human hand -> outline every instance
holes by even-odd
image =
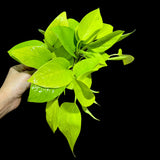
[[[30,87],[30,83],[26,81],[32,76],[30,75],[34,72],[33,68],[28,67],[22,64],[21,64],[19,65],[18,65],[11,67],[5,80],[1,88],[0,89],[0,118],[1,118],[8,113],[13,110],[17,108],[19,105],[21,101],[21,97],[24,92]]]

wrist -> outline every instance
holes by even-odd
[[[10,93],[8,89],[3,88],[3,85],[0,89],[0,102],[3,102],[6,106],[6,103],[12,101],[13,97],[10,96]]]
[[[21,99],[20,98],[16,98],[12,95],[10,95],[10,92],[6,90],[5,90],[2,88],[0,88],[0,118],[1,118],[8,113],[16,108],[17,108],[20,103]]]

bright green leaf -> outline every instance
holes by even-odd
[[[116,54],[117,56],[115,57],[111,57],[107,60],[122,60],[124,65],[130,64],[130,63],[134,61],[134,57],[130,55],[124,54],[122,54],[122,49],[119,49],[118,54]]]
[[[113,32],[113,26],[109,24],[103,23],[103,27],[97,34],[96,39],[99,39]]]
[[[80,133],[81,129],[81,114],[76,103],[72,103],[66,102],[62,104],[59,110],[59,128],[62,133],[63,133],[67,140],[72,151],[73,153],[74,147],[74,146]]]
[[[46,111],[45,109],[46,113],[46,119],[50,127],[55,134],[56,131],[58,126],[59,118],[59,106],[58,99],[55,99],[55,100],[48,102],[46,106]]]
[[[95,52],[100,52],[100,53],[105,51],[112,47],[119,39],[124,32],[125,31],[117,30],[119,31],[115,31],[109,34],[104,37],[101,38],[96,41],[89,44],[88,47],[90,49]]]
[[[75,64],[73,68],[73,72],[77,78],[84,75],[84,74],[86,75],[96,71],[102,67],[106,66],[105,61],[104,63],[104,58],[103,60],[98,57],[94,57],[93,55],[93,57],[85,59],[80,61],[76,64]],[[96,67],[98,66],[101,65],[101,67],[99,68]]]
[[[68,26],[68,22],[66,12],[63,12],[57,16],[48,27],[45,32],[44,37],[45,37],[45,41],[46,41],[52,46],[56,43],[57,39],[56,35],[53,33],[52,29],[57,26]]]
[[[124,65],[130,64],[130,63],[134,61],[134,57],[130,55],[122,54],[122,49],[119,49],[118,54],[119,56],[123,58],[122,60]]]
[[[75,94],[76,97],[82,106],[87,107],[91,106],[95,101],[95,97],[91,90],[86,86],[88,85],[86,85],[82,82],[78,80],[73,80],[73,86]]]
[[[82,60],[78,62],[78,63],[74,65],[73,69],[73,73],[75,74],[77,78],[82,75],[86,73],[91,72],[98,64],[99,63],[97,59],[95,58],[89,58]]]
[[[75,29],[75,39],[77,42],[78,45],[81,41],[79,40],[78,33],[78,25]],[[78,47],[77,46],[77,48],[78,48]]]
[[[131,55],[127,55],[127,58],[123,59],[123,64],[125,65],[129,64],[134,61],[134,57]]]
[[[26,41],[18,44],[11,48],[8,52],[11,52],[17,49],[20,49],[26,47],[40,46],[44,46],[46,45],[42,42],[38,40],[28,40],[30,41]]]
[[[109,57],[108,55],[108,58],[106,53],[104,57],[104,54],[96,53],[95,54],[93,51],[92,56],[91,55],[89,56],[94,57],[96,60],[97,58],[97,60],[99,63],[100,64],[104,66],[104,67],[107,66],[106,62],[105,62]]]
[[[50,61],[41,67],[36,71],[28,81],[39,86],[45,87],[48,88],[58,88],[63,87],[67,85],[71,82],[73,78],[72,71],[68,69],[70,65],[70,63],[65,59],[61,57],[59,57]]]
[[[60,47],[55,49],[54,52],[57,58],[58,57],[62,57],[66,59],[70,62],[71,65],[73,65],[74,61],[74,57],[69,54],[64,48],[63,46]]]
[[[42,103],[47,102],[48,102],[54,99],[62,93],[65,89],[65,87],[57,88],[46,88],[38,86],[34,84],[31,84],[30,89],[28,100],[28,102]]]
[[[23,42],[15,46],[8,51],[9,55],[14,59],[19,62],[27,66],[32,67],[37,69],[54,57],[54,53],[52,53],[48,50],[46,46],[43,42],[36,40],[31,40],[29,41]]]
[[[76,57],[74,53],[75,51],[74,36],[74,30],[71,29],[71,28],[63,26],[58,26],[52,29],[53,32],[57,37],[61,43],[68,53],[74,57]]]
[[[84,107],[82,107],[82,108],[85,113],[89,115],[94,119],[98,121],[101,121],[95,117],[89,110],[88,108]]]
[[[68,20],[69,26],[73,31],[74,29],[74,35],[75,33],[74,37],[74,41],[75,47],[78,43],[79,39],[77,34],[77,30],[79,23],[79,22],[74,19],[70,18]],[[78,49],[78,46],[77,47]]]
[[[76,29],[76,28],[79,24],[79,22],[74,19],[70,18],[68,20],[69,27],[74,30]]]
[[[41,29],[38,29],[38,30],[43,36],[45,33],[45,31]]]
[[[101,10],[97,9],[93,11],[92,11],[85,16],[81,21],[79,24],[77,32],[78,32],[78,36],[81,41],[87,41],[94,35],[103,27],[103,23],[102,18],[100,12],[100,11]]]
[[[91,88],[92,83],[92,79],[91,74],[88,73],[84,74],[76,79],[82,82],[89,88]]]
[[[132,31],[132,32],[124,34],[119,38],[118,42],[126,38],[132,34],[136,31],[136,29]]]
[[[89,88],[91,88],[92,82],[92,80],[91,73],[88,73],[84,74],[76,79],[80,81],[82,82]],[[74,85],[72,81],[67,87],[67,89],[73,90],[74,89]]]
[[[110,56],[106,53],[105,52],[100,55],[102,55],[104,60],[107,61],[108,60]]]

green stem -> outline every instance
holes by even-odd
[[[118,54],[111,54],[110,57],[114,56],[118,56]]]
[[[82,49],[83,51],[87,49],[88,47],[88,45],[85,45]]]

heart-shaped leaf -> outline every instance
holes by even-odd
[[[65,59],[61,57],[59,57],[50,61],[41,67],[36,71],[28,81],[39,86],[41,86],[47,88],[58,88],[63,87],[67,85],[71,82],[73,78],[73,74],[71,70],[68,69],[70,65],[70,63]]]
[[[54,53],[52,53],[48,50],[46,45],[42,42],[37,40],[32,40],[24,42],[23,42],[15,46],[8,51],[9,55],[14,59],[23,64],[27,66],[32,67],[37,69],[47,62],[55,56]]]
[[[89,41],[92,36],[96,33],[103,27],[103,23],[102,18],[100,12],[100,11],[101,10],[97,9],[93,11],[88,13],[81,21],[79,24],[77,32],[78,32],[78,36],[81,41]]]
[[[52,46],[56,43],[57,39],[56,35],[53,33],[52,29],[57,26],[68,26],[68,22],[66,12],[63,12],[57,16],[51,23],[46,30],[44,34],[45,40],[45,41],[51,45]]]
[[[59,126],[58,126],[61,132],[63,133],[67,140],[72,151],[73,153],[74,146],[80,133],[81,129],[81,114],[76,103],[73,103],[65,102],[60,106],[59,111]]]

